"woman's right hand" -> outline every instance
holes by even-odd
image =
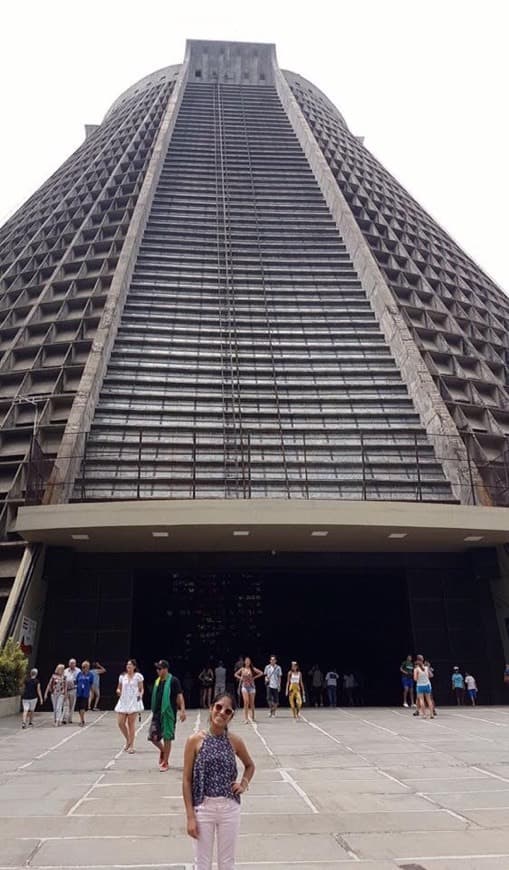
[[[197,822],[196,815],[192,814],[194,815],[187,817],[187,834],[194,839],[198,839],[198,826]]]

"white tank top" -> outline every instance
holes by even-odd
[[[425,667],[422,671],[421,668],[416,668],[417,674],[417,678],[416,682],[417,686],[421,686],[428,685],[430,681],[429,676],[428,669]]]
[[[301,676],[300,672],[293,672],[293,670],[290,674],[290,684],[299,684]]]

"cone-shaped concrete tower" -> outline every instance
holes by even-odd
[[[85,143],[6,224],[0,233],[1,365],[2,570],[5,600],[16,578],[2,624],[1,633],[18,632],[24,610],[42,614],[44,596],[34,578],[44,575],[44,548],[86,546],[93,538],[82,511],[93,502],[96,549],[122,550],[120,526],[136,551],[151,549],[137,539],[139,522],[124,520],[109,537],[98,506],[136,503],[139,517],[164,502],[187,513],[187,538],[172,550],[194,549],[203,521],[188,513],[212,502],[249,526],[257,510],[305,510],[317,541],[328,537],[327,520],[345,529],[333,512],[347,503],[407,505],[403,517],[417,508],[458,510],[457,527],[483,546],[504,543],[504,507],[508,497],[506,452],[509,427],[508,354],[509,300],[393,178],[350,130],[340,113],[318,89],[298,75],[279,70],[273,45],[190,41],[183,64],[149,75],[119,97],[100,125],[88,127]],[[308,549],[308,543],[290,535],[287,551]],[[162,528],[151,533],[159,545],[172,535]],[[345,537],[336,541],[336,551],[353,550]],[[199,549],[230,549],[213,539]],[[433,549],[432,535],[412,548]],[[358,528],[373,529],[374,519],[366,516]],[[482,525],[480,516],[493,538],[477,533]],[[272,549],[266,537],[254,549]],[[441,549],[459,549],[445,538]],[[366,549],[384,549],[378,539]],[[32,542],[20,564],[26,540]]]

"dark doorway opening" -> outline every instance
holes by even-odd
[[[192,675],[195,682],[193,702],[197,701],[197,676],[203,666],[223,659],[232,683],[233,666],[239,655],[248,655],[262,669],[271,653],[276,653],[285,674],[292,659],[297,659],[306,675],[313,664],[318,663],[323,672],[335,668],[341,673],[354,672],[360,686],[355,697],[366,704],[392,704],[400,702],[398,664],[413,647],[405,573],[396,569],[388,572],[381,567],[369,570],[342,566],[340,557],[295,553],[286,555],[232,554],[202,554],[195,556],[152,556],[136,564],[134,571],[134,591],[131,647],[149,681],[153,671],[152,663],[161,657],[170,658],[172,670],[181,677]],[[264,698],[263,685],[260,681],[259,702]]]

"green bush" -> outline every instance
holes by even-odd
[[[12,697],[20,694],[21,688],[27,672],[28,661],[24,653],[21,649],[19,643],[15,642],[13,638],[9,638],[0,650],[0,697]]]

